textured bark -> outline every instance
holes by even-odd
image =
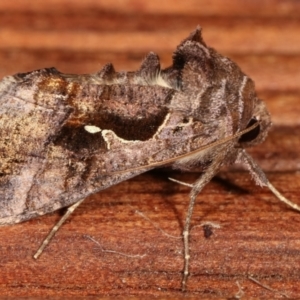
[[[286,197],[299,204],[300,176],[300,134],[299,119],[300,8],[298,2],[272,0],[261,3],[249,1],[246,7],[238,1],[231,1],[231,6],[220,0],[210,5],[205,0],[201,5],[191,0],[176,4],[170,1],[152,1],[118,2],[118,7],[106,1],[57,1],[53,0],[41,5],[38,0],[29,6],[25,1],[0,3],[0,76],[53,66],[66,73],[94,73],[108,62],[113,62],[117,69],[136,70],[145,55],[151,50],[158,53],[164,66],[170,64],[170,56],[175,46],[199,23],[203,28],[206,42],[235,61],[255,81],[259,96],[264,99],[271,112],[274,126],[265,142],[250,151],[254,158],[267,173],[268,178]],[[189,188],[168,181],[167,176],[193,183],[198,174],[167,173],[157,170],[122,183],[87,199],[61,229],[39,260],[34,261],[32,256],[42,240],[60,216],[59,212],[20,224],[0,228],[0,295],[5,296],[38,296],[137,295],[182,297],[180,286],[183,263],[183,241],[166,235],[180,236],[188,202]],[[255,186],[248,173],[235,168],[223,171],[199,194],[192,224],[191,239],[191,276],[188,283],[188,295],[210,298],[228,298],[237,295],[241,286],[245,297],[280,298],[284,293],[292,298],[300,295],[300,236],[299,231],[300,215],[278,202],[267,189]],[[213,234],[207,239],[207,227],[199,226],[209,222],[217,223],[221,228],[209,227]],[[103,248],[86,237],[92,236]],[[253,278],[262,284],[254,283]]]

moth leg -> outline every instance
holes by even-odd
[[[168,177],[169,180],[182,185],[185,186],[192,188],[193,188],[193,184],[191,184],[181,181],[178,180],[170,177]]]
[[[82,199],[71,206],[69,207],[68,208],[66,212],[56,224],[52,229],[45,239],[43,241],[41,245],[37,251],[34,255],[34,259],[37,259],[42,253],[51,240],[55,234],[59,229],[62,225],[67,219],[74,211],[84,200],[85,199]]]
[[[278,199],[286,204],[295,210],[300,211],[300,206],[292,202],[286,198],[270,183],[265,174],[262,170],[249,154],[243,149],[242,148],[239,152],[239,161],[243,163],[246,166],[257,184],[261,186],[267,186],[271,191],[277,198]]]
[[[205,171],[196,182],[192,185],[192,189],[190,193],[190,200],[186,217],[185,222],[183,233],[184,247],[184,269],[182,283],[182,290],[185,291],[186,287],[187,279],[189,275],[189,262],[190,258],[189,249],[189,237],[190,225],[196,198],[203,188],[214,176],[217,172],[221,166],[223,161],[223,157],[224,153],[220,152],[223,154],[218,157],[217,156]]]

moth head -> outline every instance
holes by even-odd
[[[247,126],[248,128],[256,123],[259,125],[250,131],[242,135],[239,139],[239,144],[243,146],[244,147],[255,145],[260,143],[263,142],[267,135],[271,125],[271,120],[270,115],[263,101],[257,98],[256,98],[254,102],[254,107],[252,116]]]

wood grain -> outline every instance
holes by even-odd
[[[201,0],[173,1],[149,1],[133,0],[113,1],[73,0],[25,1],[0,1],[0,76],[53,66],[64,72],[77,73],[97,72],[106,62],[113,62],[117,70],[136,69],[148,51],[158,52],[164,67],[171,63],[171,54],[178,43],[199,24],[203,27],[204,40],[211,46],[236,61],[247,74],[255,80],[259,96],[265,100],[271,112],[274,126],[266,142],[249,151],[267,173],[270,180],[286,197],[299,204],[300,178],[300,88],[300,3],[292,0],[242,1]],[[168,175],[187,182],[193,182],[199,175],[172,173],[157,170],[125,182],[86,199],[59,232],[39,260],[34,262],[32,256],[42,240],[63,212],[58,212],[25,223],[0,228],[0,297],[69,297],[94,296],[111,297],[120,296],[181,298],[180,282],[183,266],[181,233],[188,201],[189,188],[168,181]],[[267,189],[256,186],[248,174],[237,166],[223,171],[199,194],[192,223],[191,240],[191,273],[186,296],[211,299],[237,297],[242,293],[245,298],[280,298],[286,295],[295,298],[300,296],[300,236],[299,231],[300,215],[278,202]],[[202,225],[206,222],[218,224],[220,228],[211,228],[213,234],[207,239]],[[99,244],[88,238],[93,237]]]

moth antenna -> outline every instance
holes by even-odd
[[[133,172],[147,168],[151,169],[152,168],[161,166],[169,164],[183,158],[190,156],[199,152],[205,150],[218,146],[222,145],[235,139],[252,130],[258,126],[260,122],[256,122],[251,126],[241,131],[236,133],[233,135],[229,136],[217,141],[206,145],[194,150],[184,154],[173,157],[169,159],[165,159],[164,161],[160,161],[146,165],[144,165],[130,169],[122,170],[114,172],[110,172],[109,174],[120,174],[126,172],[132,171]],[[155,155],[161,152],[162,150],[158,151],[152,155]]]
[[[116,72],[112,64],[110,63],[108,63],[104,65],[102,69],[95,74],[95,75],[97,78],[106,82],[110,82],[114,79]]]
[[[266,176],[262,169],[259,166],[247,152],[243,149],[241,149],[239,153],[239,157],[238,160],[244,164],[246,166],[256,183],[261,186],[267,186],[270,190],[276,197],[279,200],[283,202],[290,207],[297,211],[300,211],[300,206],[284,197],[269,181]]]

